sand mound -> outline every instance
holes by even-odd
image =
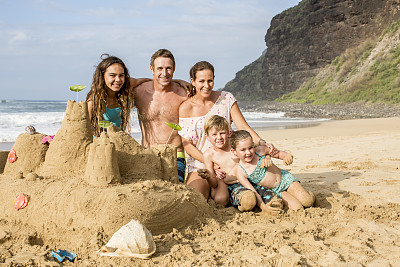
[[[45,156],[48,149],[49,148],[47,144],[42,144],[41,141],[45,135],[38,133],[31,135],[24,133],[19,135],[13,147],[11,148],[15,150],[17,156],[17,160],[15,162],[11,163],[7,161],[4,168],[4,173],[8,175],[15,175],[21,171],[25,177],[30,172],[36,171],[41,167],[45,160]]]
[[[55,177],[69,175],[79,175],[84,173],[87,161],[89,143],[92,143],[93,139],[86,101],[82,102],[68,101],[65,115],[61,127],[50,144],[49,148],[46,154],[46,158],[41,171],[41,175]]]

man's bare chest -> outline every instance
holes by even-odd
[[[151,121],[156,121],[160,120],[173,121],[177,120],[179,115],[179,107],[180,103],[175,100],[168,99],[149,99],[136,102],[139,116],[142,120]]]

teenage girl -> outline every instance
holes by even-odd
[[[98,65],[93,76],[92,86],[86,98],[88,110],[94,136],[99,136],[101,132],[101,128],[98,126],[99,121],[106,120],[111,122],[122,130],[129,132],[130,128],[129,117],[130,119],[130,111],[134,104],[132,91],[131,89],[141,83],[151,79],[138,79],[130,78],[128,69],[126,67],[123,61],[117,57],[104,54],[101,57],[102,61]]]

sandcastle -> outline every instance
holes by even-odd
[[[40,141],[44,134],[20,134],[13,147],[18,158],[13,164],[7,161],[4,167],[4,173],[0,178],[0,202],[6,204],[0,206],[0,221],[13,221],[34,228],[44,241],[63,242],[58,236],[61,231],[65,234],[76,235],[84,231],[93,231],[109,237],[123,225],[134,219],[142,223],[154,234],[161,234],[186,227],[194,223],[197,218],[203,217],[209,212],[206,200],[196,191],[178,182],[176,163],[176,148],[168,145],[158,145],[152,148],[144,148],[131,136],[115,127],[108,128],[99,138],[92,138],[86,102],[69,101],[61,127],[50,144],[42,144]],[[16,211],[13,207],[13,199],[22,192],[29,196],[30,202],[26,208]],[[10,186],[4,188],[7,180],[14,179]],[[97,249],[105,243],[95,241]],[[39,177],[34,179],[26,179],[26,177]]]
[[[168,145],[157,145],[152,148],[144,148],[131,136],[115,127],[110,127],[108,133],[104,131],[99,138],[93,138],[88,113],[86,102],[68,101],[65,116],[60,129],[49,145],[44,145],[39,141],[46,135],[38,133],[31,135],[24,133],[18,137],[13,147],[17,154],[18,160],[13,163],[6,162],[4,169],[4,175],[15,175],[22,172],[24,177],[31,172],[35,172],[44,177],[77,176],[84,176],[86,182],[94,186],[102,186],[114,183],[128,183],[139,180],[165,180],[177,183],[178,179],[176,164],[176,148]]]

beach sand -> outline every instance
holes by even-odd
[[[258,211],[241,213],[232,207],[225,208],[217,205],[211,200],[207,202],[198,193],[183,185],[161,180],[137,181],[124,184],[99,187],[89,186],[84,182],[83,174],[76,173],[72,176],[47,178],[31,181],[4,174],[0,176],[0,203],[0,262],[8,266],[59,266],[51,256],[51,250],[64,249],[77,253],[76,265],[81,266],[312,266],[400,266],[400,118],[325,121],[319,125],[307,128],[261,131],[260,135],[280,149],[290,152],[295,156],[292,166],[283,166],[282,162],[274,160],[275,165],[289,170],[299,178],[305,188],[314,192],[318,198],[315,207],[295,212],[291,211],[277,217],[273,217]],[[131,219],[140,219],[152,231],[157,248],[156,252],[150,260],[101,257],[95,252],[110,239],[112,234]],[[30,204],[17,212],[13,207],[14,198],[20,191],[30,195]]]

